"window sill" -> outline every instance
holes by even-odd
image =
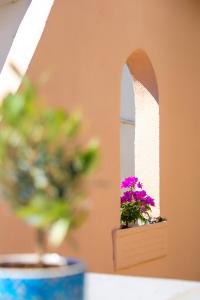
[[[117,229],[113,230],[113,252],[114,264],[115,270],[117,270],[131,267],[138,264],[150,261],[151,260],[160,258],[167,255],[167,222],[165,221],[163,222],[154,224],[150,224],[126,229]]]

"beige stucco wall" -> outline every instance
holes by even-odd
[[[95,178],[106,181],[91,188],[90,199],[92,210],[89,221],[77,234],[80,246],[78,251],[68,249],[68,253],[83,257],[88,263],[90,270],[102,272],[112,272],[112,249],[111,230],[119,224],[119,191],[118,187],[120,175],[119,156],[119,115],[121,70],[128,57],[135,49],[142,48],[148,55],[154,68],[158,84],[160,108],[160,192],[161,214],[169,218],[169,248],[167,257],[149,262],[122,272],[128,274],[196,279],[200,280],[200,243],[199,239],[200,219],[199,183],[200,175],[199,167],[200,159],[200,121],[199,117],[200,103],[199,81],[200,77],[200,41],[199,37],[200,23],[200,3],[194,0],[154,0],[150,1],[144,0],[88,0],[82,1],[56,0],[44,33],[28,72],[36,79],[43,70],[48,71],[51,75],[50,80],[41,92],[51,104],[62,105],[69,109],[76,107],[82,108],[85,119],[86,136],[91,134],[99,137],[101,141],[101,165]],[[1,216],[0,236],[1,244],[0,252],[31,250],[34,243],[28,244],[27,239],[32,237],[29,229],[11,216]],[[4,232],[5,225],[9,226],[10,232],[9,240]],[[13,241],[10,234],[15,231]],[[66,245],[61,251],[66,252]],[[16,236],[20,242],[16,244]]]

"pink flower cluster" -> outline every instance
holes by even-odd
[[[146,191],[142,189],[142,184],[139,182],[137,177],[135,177],[131,176],[126,178],[122,181],[120,186],[122,190],[123,189],[127,189],[129,190],[125,191],[121,197],[121,204],[128,203],[134,201],[143,205],[146,205],[155,206],[155,203],[153,198],[148,195],[147,195]]]

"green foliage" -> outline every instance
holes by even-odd
[[[144,214],[141,210],[142,205],[141,204],[141,203],[134,201],[130,202],[129,204],[129,202],[123,203],[121,206],[121,215],[120,213],[121,219],[121,225],[124,226],[128,227],[128,225],[132,223],[136,223],[138,220],[143,224],[147,223],[149,218],[148,211],[152,211],[150,207],[146,207],[145,212]]]
[[[94,169],[98,156],[98,144],[94,141],[90,142],[86,147],[79,144],[78,136],[81,125],[81,121],[80,114],[76,113],[69,114],[62,108],[51,108],[47,105],[41,105],[37,98],[36,88],[26,77],[23,81],[22,88],[17,93],[7,95],[1,104],[0,109],[0,188],[5,200],[9,201],[16,214],[30,224],[40,230],[48,231],[49,237],[49,241],[53,244],[57,246],[61,243],[66,236],[68,232],[80,225],[85,218],[86,212],[81,200],[84,198],[84,180],[87,174]]]

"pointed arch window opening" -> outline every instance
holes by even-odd
[[[153,216],[160,216],[159,184],[160,186],[159,172],[159,109],[158,98],[157,83],[152,81],[155,79],[155,74],[152,75],[147,67],[147,58],[145,53],[145,66],[137,66],[139,62],[136,54],[136,64],[134,64],[134,57],[129,58],[127,63],[123,68],[122,72],[121,91],[120,129],[120,149],[121,171],[121,179],[128,176],[137,176],[144,184],[144,189],[155,198],[156,207],[153,211]],[[140,70],[143,70],[144,74],[140,74]],[[145,78],[145,67],[147,72]]]

